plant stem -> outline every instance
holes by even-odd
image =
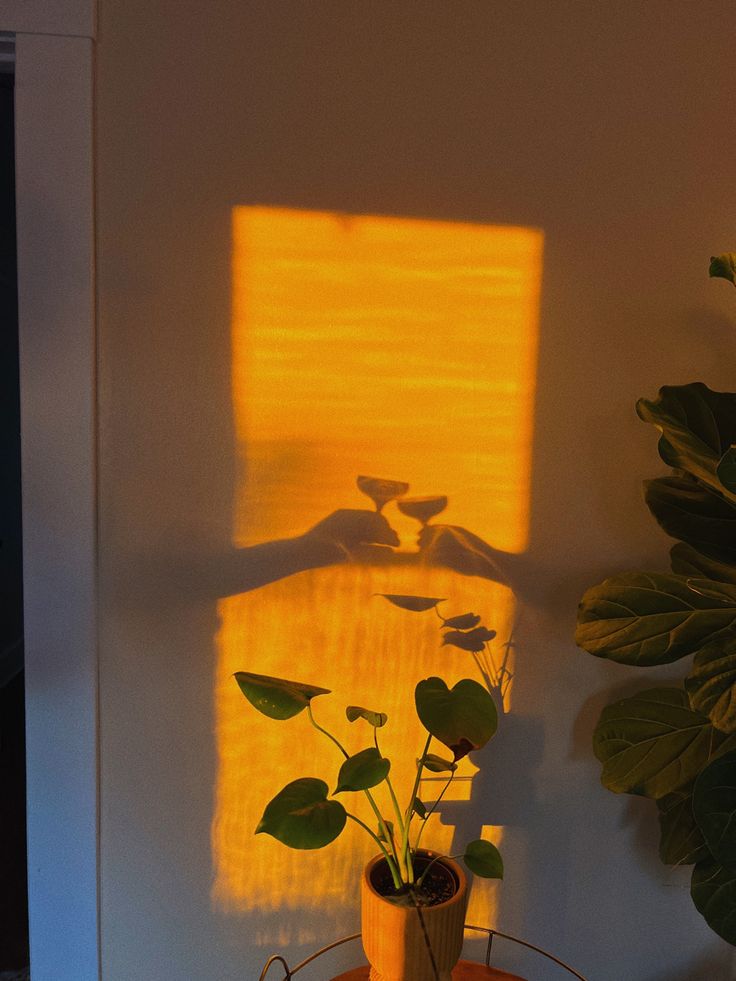
[[[414,800],[417,795],[423,767],[423,761],[428,752],[432,737],[429,733],[417,767],[417,771],[411,797],[406,812],[406,825],[408,826],[412,812]]]
[[[449,858],[455,860],[460,859],[464,856],[461,853],[460,855],[450,856],[436,855],[428,864],[416,884],[417,889],[421,888],[423,881],[431,867],[437,862],[445,858]]]
[[[316,722],[312,713],[311,706],[311,701],[307,706],[308,715],[311,723],[315,728],[326,736],[335,744],[346,759],[349,759],[349,754],[337,739],[325,729]]]
[[[397,866],[401,865],[398,852],[397,853],[393,837],[390,833],[385,821],[374,799],[369,790],[365,790],[364,792],[374,812],[380,829],[383,834],[393,853]]]
[[[376,803],[369,790],[363,790],[376,817],[380,829],[394,854],[394,857],[397,867],[400,865],[394,842],[392,837]],[[311,704],[308,703],[307,708],[310,721],[315,728],[329,739],[335,744],[346,759],[350,758],[349,754],[339,741],[328,731],[317,723],[311,711]]]
[[[374,840],[383,854],[391,873],[393,882],[397,891],[401,889],[402,883],[394,858],[388,852],[383,843],[373,831],[360,819],[346,810],[347,817],[351,819],[365,830]]]
[[[387,784],[396,816],[398,829],[401,836],[403,837],[404,825],[404,820],[391,780],[389,775],[387,773],[385,780]],[[377,751],[380,753],[380,749],[378,743],[377,732],[374,728],[374,740]]]
[[[423,760],[429,749],[432,737],[430,732],[427,738],[425,745],[420,757],[420,761],[417,766],[417,771],[415,780],[411,795],[405,815],[401,849],[406,865],[409,882],[413,881],[413,865],[409,843],[409,833],[411,820],[413,812],[414,801],[417,795],[423,767]]]
[[[416,841],[415,840],[414,851],[418,850],[422,834],[432,814],[438,806],[451,783],[455,775],[455,771],[451,771],[450,775],[438,797],[429,810],[419,830]]]

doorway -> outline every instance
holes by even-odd
[[[14,148],[14,85],[12,40],[0,37],[0,461],[0,655],[0,978],[19,977],[29,961],[26,838],[22,569],[19,371]]]

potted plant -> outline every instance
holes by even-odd
[[[361,883],[363,945],[371,965],[371,979],[390,981],[448,981],[460,955],[468,893],[465,875],[458,859],[477,876],[503,878],[503,862],[494,844],[481,838],[468,844],[460,855],[447,857],[420,847],[426,825],[453,780],[459,760],[486,745],[496,732],[498,715],[495,700],[487,688],[470,678],[462,679],[451,688],[439,677],[426,678],[415,685],[414,708],[428,736],[417,757],[413,785],[402,799],[391,781],[391,760],[380,751],[379,733],[389,720],[384,712],[355,705],[346,706],[346,720],[368,726],[369,746],[351,755],[337,737],[315,719],[312,701],[331,692],[315,685],[240,671],[234,677],[251,706],[273,720],[286,721],[305,712],[309,723],[324,736],[341,762],[332,788],[320,777],[308,776],[289,782],[266,806],[255,834],[266,833],[293,849],[317,849],[328,845],[338,837],[349,820],[358,824],[374,841],[378,854],[365,868]],[[492,637],[474,613],[440,620],[448,642],[471,650],[474,642]],[[448,775],[442,790],[433,804],[426,806],[418,794],[423,772]],[[436,609],[443,600],[427,597],[387,595],[392,604],[416,612]],[[350,811],[350,795],[364,794],[376,820],[373,828]],[[434,753],[433,739],[443,748]]]
[[[662,388],[656,401],[639,400],[637,414],[660,431],[659,454],[673,472],[644,483],[645,502],[663,530],[678,542],[671,550],[671,573],[634,571],[612,577],[587,591],[580,602],[576,642],[589,653],[628,665],[650,667],[692,657],[683,685],[652,688],[606,706],[594,731],[594,752],[603,765],[602,784],[614,792],[642,795],[656,802],[661,830],[659,854],[667,865],[692,865],[691,899],[711,928],[730,944],[736,945],[736,444],[736,394],[713,391],[701,383]],[[726,278],[736,285],[736,253],[712,258],[710,275]]]

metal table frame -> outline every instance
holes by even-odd
[[[466,924],[464,929],[486,934],[488,938],[485,959],[485,965],[490,967],[494,939],[498,937],[523,946],[539,954],[555,963],[580,981],[588,981],[584,977],[570,966],[549,952],[529,942],[501,932],[497,930]],[[357,940],[362,936],[358,933],[342,938],[322,948],[309,956],[291,969],[284,958],[278,954],[272,955],[265,964],[258,981],[265,981],[271,967],[275,964],[279,963],[285,972],[281,981],[289,981],[302,969],[326,953],[342,945]]]

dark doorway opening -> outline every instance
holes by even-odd
[[[0,735],[0,972],[19,971],[29,964],[26,838],[23,637],[21,499],[20,426],[14,144],[14,79],[12,71],[12,44],[3,38],[0,44],[0,210]]]

